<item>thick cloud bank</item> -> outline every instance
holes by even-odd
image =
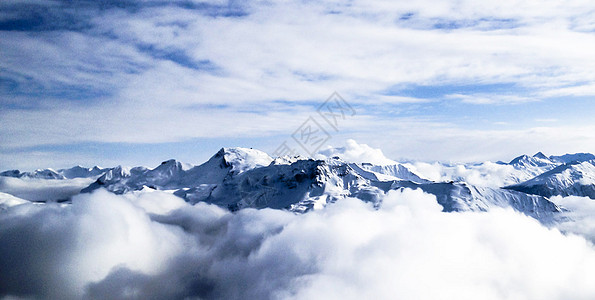
[[[407,190],[389,192],[378,211],[370,205],[354,199],[344,199],[322,210],[300,215],[283,211],[246,209],[233,213],[202,203],[192,206],[165,192],[143,192],[118,196],[99,190],[92,194],[75,196],[72,205],[50,204],[24,204],[11,207],[0,213],[0,296],[67,299],[85,298],[106,299],[175,299],[186,298],[209,299],[595,299],[595,249],[584,237],[562,234],[556,229],[545,228],[536,221],[511,210],[494,210],[488,213],[443,213],[435,198],[418,190]]]
[[[81,190],[90,184],[96,179],[90,178],[81,178],[54,180],[50,179],[24,178],[16,178],[0,176],[0,192],[7,193],[26,200],[33,201],[54,201],[65,200],[75,195],[79,194]]]

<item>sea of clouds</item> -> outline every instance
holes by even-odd
[[[387,193],[379,210],[357,199],[343,199],[325,209],[301,215],[279,210],[263,209],[245,209],[232,213],[213,205],[201,203],[192,206],[176,196],[160,191],[114,195],[103,190],[75,196],[71,204],[39,204],[27,203],[6,208],[0,214],[0,298],[107,299],[446,299],[595,299],[595,249],[592,243],[595,238],[592,201],[584,198],[556,198],[556,202],[584,212],[570,213],[559,228],[547,228],[535,220],[511,210],[496,209],[486,213],[443,213],[434,196],[415,190],[406,189]]]

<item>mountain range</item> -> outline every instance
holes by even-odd
[[[86,168],[80,166],[57,170],[47,169],[25,172],[14,170],[2,172],[0,176],[27,179],[65,180],[77,178],[91,178],[95,181],[82,189],[80,193],[88,193],[100,188],[119,194],[135,191],[163,190],[174,194],[191,203],[205,202],[215,204],[233,211],[245,208],[261,208],[284,209],[299,213],[322,208],[345,197],[353,197],[381,206],[382,196],[390,190],[409,188],[422,190],[437,197],[445,212],[462,211],[486,211],[494,207],[509,207],[544,222],[550,222],[562,209],[548,199],[553,196],[585,196],[595,199],[595,155],[584,153],[547,157],[542,152],[532,156],[522,155],[507,163],[501,162],[496,164],[505,167],[505,185],[496,187],[468,183],[464,176],[454,176],[448,180],[436,181],[416,172],[411,165],[396,162],[379,165],[363,162],[356,163],[343,160],[340,155],[318,159],[299,157],[272,158],[266,153],[258,150],[245,148],[222,148],[205,163],[195,166],[172,160],[165,161],[155,168],[140,167]],[[468,166],[472,168],[486,167],[487,163]]]
[[[26,178],[49,179],[63,179],[86,178],[102,175],[111,168],[101,168],[97,166],[91,168],[87,168],[80,166],[76,166],[68,169],[63,169],[55,170],[50,168],[44,169],[38,169],[32,172],[22,172],[18,170],[11,170],[5,171],[0,173],[0,176],[19,178]]]

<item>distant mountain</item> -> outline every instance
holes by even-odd
[[[523,155],[516,158],[511,161],[509,165],[513,166],[516,170],[520,171],[517,175],[519,181],[523,181],[528,179],[539,175],[557,167],[559,163],[554,161],[547,157],[543,153],[539,152],[532,156]]]
[[[578,162],[583,162],[591,160],[595,160],[595,155],[594,155],[590,153],[577,153],[575,154],[567,154],[560,156],[550,156],[549,159],[555,162],[563,164],[567,163]]]
[[[48,168],[49,169],[39,169],[32,172],[21,172],[18,170],[11,170],[0,173],[0,177],[1,176],[20,178],[27,178],[50,179],[65,179],[65,176],[52,169]]]
[[[67,169],[61,169],[56,172],[62,175],[67,179],[80,178],[84,178],[95,177],[103,174],[110,169],[108,168],[102,168],[95,166],[91,168],[87,168],[81,166],[77,166]]]
[[[565,164],[570,164],[583,162],[595,159],[595,155],[588,153],[567,154],[560,156],[550,156],[548,157],[541,152],[539,152],[532,156],[522,155],[512,160],[508,165],[513,166],[516,171],[510,174],[509,184],[518,184],[532,179]]]
[[[586,196],[595,199],[595,160],[581,162],[577,161],[564,164],[557,167],[532,179],[522,183],[506,187],[507,189],[519,191],[530,194],[540,195],[545,197],[558,196]]]
[[[100,168],[96,166],[92,168],[87,168],[80,166],[76,166],[71,168],[67,169],[54,170],[50,168],[46,169],[39,169],[32,172],[21,172],[18,170],[12,170],[1,172],[0,176],[19,178],[26,178],[49,179],[61,179],[86,178],[99,176],[110,169],[104,168]]]

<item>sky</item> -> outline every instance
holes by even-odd
[[[305,128],[321,128],[326,135],[320,147],[342,146],[349,138],[382,150],[390,159],[463,162],[509,160],[521,154],[595,152],[595,125],[591,119],[595,111],[595,7],[588,1],[301,1],[6,1],[0,2],[0,169],[62,168],[79,164],[87,166],[143,165],[154,166],[172,157],[195,165],[204,162],[221,147],[252,147],[274,154],[282,144],[305,156],[319,146],[298,144]],[[332,118],[324,114],[330,102],[347,109]]]

